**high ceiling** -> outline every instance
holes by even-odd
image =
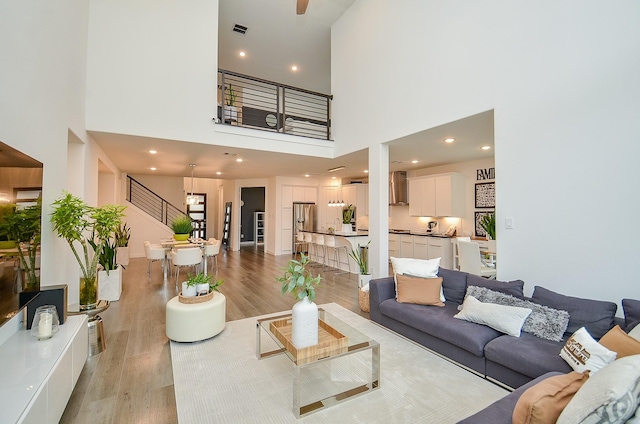
[[[0,167],[8,167],[31,168],[42,168],[42,163],[5,144],[0,141]]]
[[[355,0],[310,0],[305,15],[296,15],[296,0],[219,0],[219,67],[225,69],[319,92],[330,93],[330,34],[331,26]],[[122,172],[133,174],[151,174],[189,177],[191,170],[188,163],[196,163],[194,176],[225,179],[264,178],[278,175],[289,176],[335,176],[339,178],[365,178],[369,155],[365,150],[334,159],[327,159],[167,140],[92,132],[94,139],[108,152],[110,158]],[[482,145],[493,145],[493,111],[484,113],[390,142],[390,170],[407,170],[471,160],[493,156],[493,150],[483,151],[478,148]],[[236,23],[248,28],[244,36],[231,30]],[[454,137],[457,141],[451,145],[443,143],[443,138]],[[337,166],[345,166],[344,170],[332,173],[326,171]],[[294,73],[289,68],[294,64],[298,66],[298,71]],[[158,150],[156,155],[149,155],[148,149]],[[244,59],[239,56],[240,50],[246,53]],[[234,160],[239,157],[244,160],[241,164]],[[149,170],[153,165],[157,171]]]

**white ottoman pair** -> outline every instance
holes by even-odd
[[[212,337],[220,333],[225,328],[226,300],[225,296],[221,293],[216,292],[212,299],[208,301],[200,303],[188,304],[180,302],[178,296],[171,299],[166,306],[166,336],[173,341],[182,342],[191,342],[204,340]]]

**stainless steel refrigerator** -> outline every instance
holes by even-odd
[[[317,228],[317,216],[315,203],[299,202],[293,202],[293,227],[294,231],[292,233],[292,246],[295,245],[296,234],[300,231],[315,232]]]

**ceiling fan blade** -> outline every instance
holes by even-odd
[[[305,13],[308,5],[309,0],[297,0],[296,13],[299,15],[301,15]]]

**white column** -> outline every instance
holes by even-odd
[[[372,241],[370,246],[369,253],[370,269],[374,278],[384,277],[388,275],[388,244],[389,184],[389,148],[387,144],[381,144],[369,147],[369,236]]]

